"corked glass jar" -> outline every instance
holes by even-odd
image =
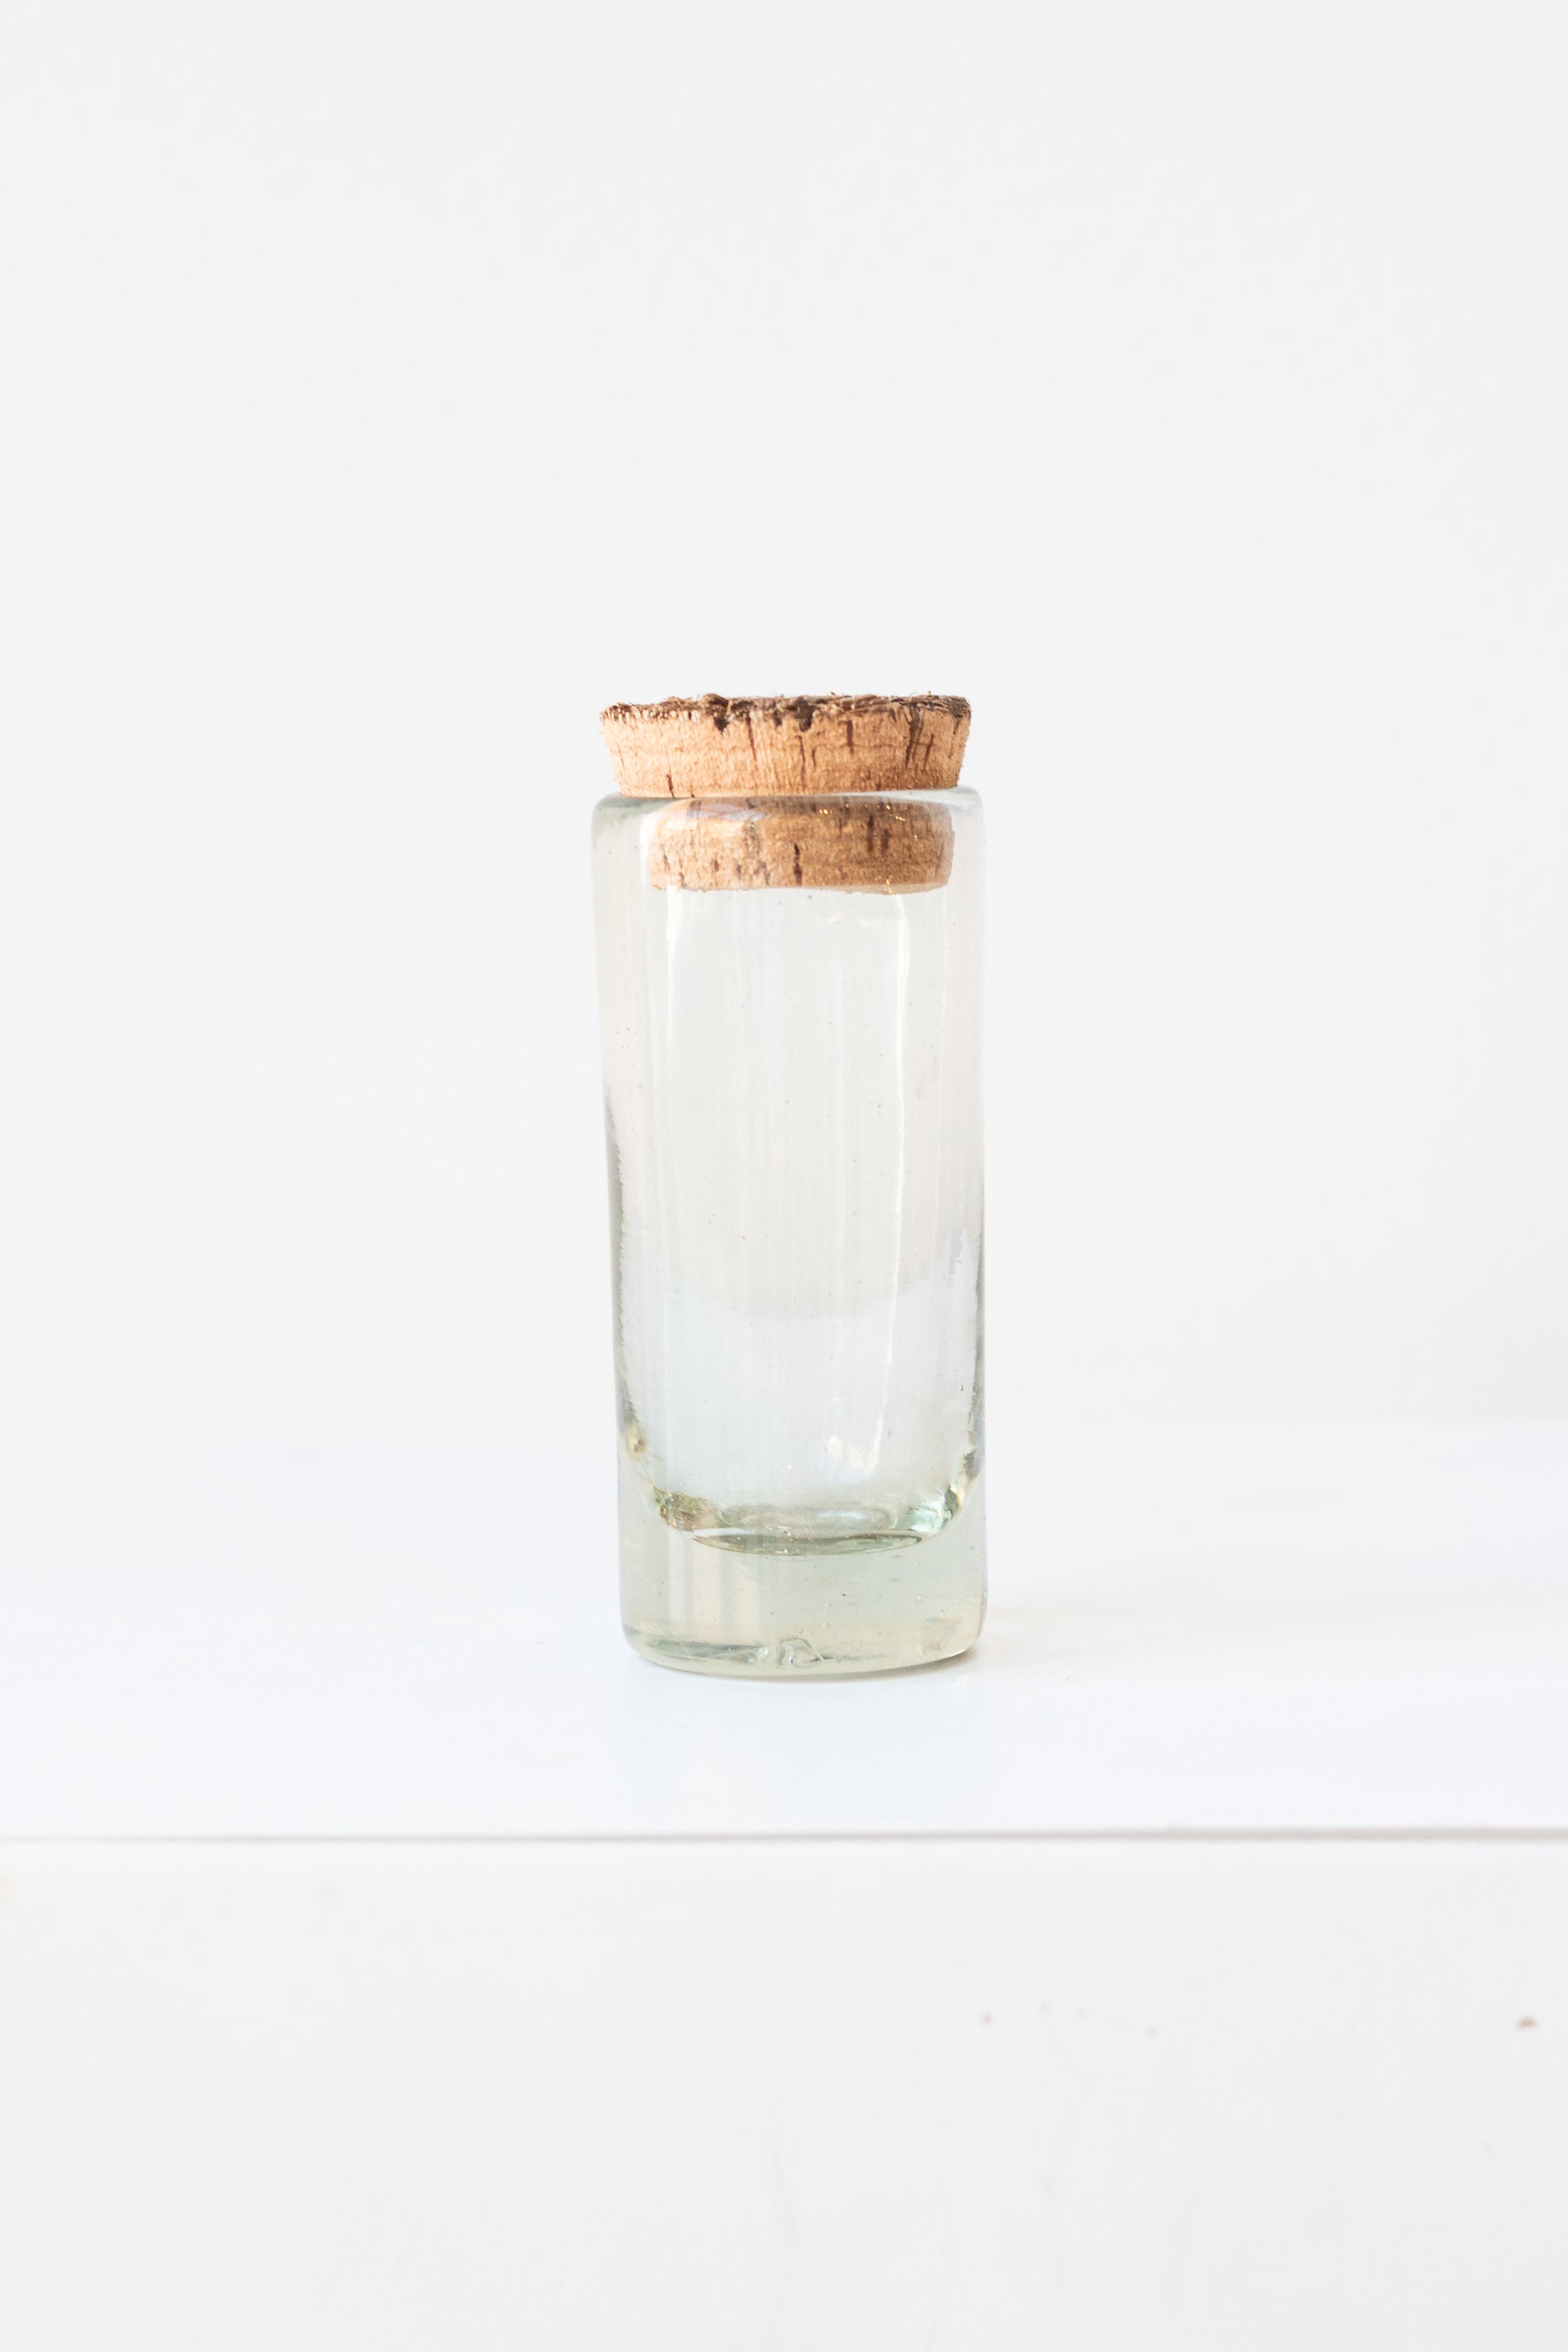
[[[648,1658],[692,1671],[796,1678],[904,1667],[960,1654],[979,1633],[986,1597],[981,1468],[981,812],[976,794],[956,785],[970,715],[967,702],[937,697],[679,701],[610,709],[601,720],[621,790],[595,811],[594,852],[612,1210],[623,1621],[631,1644]]]

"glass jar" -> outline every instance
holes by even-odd
[[[732,703],[714,698],[605,713],[622,792],[597,807],[594,850],[612,1215],[623,1621],[631,1644],[649,1659],[690,1670],[756,1676],[816,1676],[903,1667],[957,1654],[977,1637],[986,1597],[982,1490],[981,813],[977,795],[956,785],[968,706],[945,698]]]

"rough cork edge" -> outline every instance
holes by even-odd
[[[954,824],[946,809],[871,798],[855,806],[841,800],[824,804],[802,798],[796,806],[781,810],[774,799],[761,803],[677,805],[658,820],[649,845],[647,879],[654,889],[719,891],[777,888],[821,888],[893,895],[936,889],[950,878],[954,846]]]
[[[819,697],[672,698],[655,705],[613,705],[602,712],[601,723],[621,793],[632,797],[682,799],[948,789],[956,784],[970,724],[970,705],[962,698],[934,695],[894,697],[828,695]]]

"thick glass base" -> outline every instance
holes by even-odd
[[[747,1678],[802,1679],[889,1671],[951,1658],[971,1647],[981,1629],[986,1606],[983,1483],[974,1482],[959,1512],[934,1535],[848,1549],[840,1537],[831,1549],[770,1552],[735,1549],[669,1524],[638,1471],[622,1455],[621,1484],[622,1592],[625,1633],[633,1649],[654,1663],[687,1671]]]

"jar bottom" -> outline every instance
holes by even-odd
[[[734,1677],[801,1680],[898,1670],[956,1656],[972,1646],[981,1629],[985,1606],[985,1545],[982,1481],[973,1484],[961,1508],[938,1532],[920,1540],[807,1553],[739,1551],[669,1525],[637,1471],[622,1456],[621,1489],[622,1591],[624,1628],[630,1645],[651,1662],[685,1671]]]

